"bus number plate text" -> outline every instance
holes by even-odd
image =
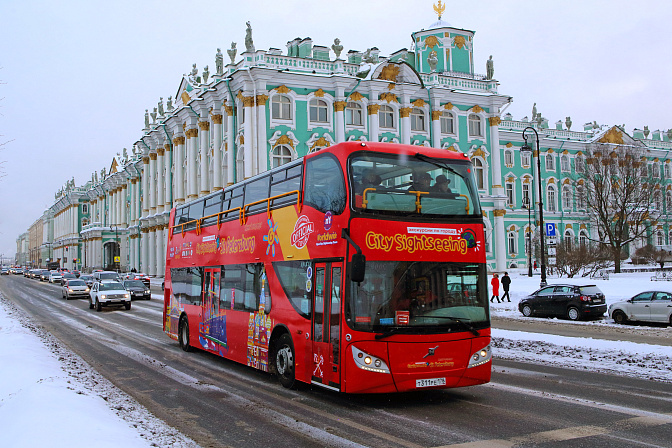
[[[437,386],[445,386],[446,384],[446,379],[444,376],[444,378],[422,379],[416,380],[416,388],[430,387]]]

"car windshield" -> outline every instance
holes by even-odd
[[[350,297],[346,304],[346,319],[352,328],[360,331],[381,332],[397,331],[402,332],[444,332],[453,329],[463,331],[470,329],[464,325],[478,329],[487,328],[489,321],[485,265],[441,262],[403,261],[368,261],[366,265],[366,278],[362,283],[350,283]]]
[[[68,283],[69,288],[70,287],[75,286],[86,286],[85,282],[80,280],[70,280]]]
[[[92,278],[92,276],[88,275],[81,275],[79,278],[82,280],[91,280]]]
[[[101,291],[118,290],[123,290],[124,288],[121,283],[117,282],[104,282],[106,283],[101,283],[99,288]]]
[[[140,287],[144,288],[145,286],[143,282],[138,280],[131,280],[124,282],[124,284],[127,287]]]
[[[481,211],[471,163],[467,160],[442,159],[430,158],[419,153],[414,156],[363,152],[355,155],[350,159],[349,172],[353,207],[365,213],[404,215],[432,215],[444,217],[458,215],[480,215]]]
[[[115,273],[100,273],[98,275],[100,279],[117,279],[118,277],[119,276]]]

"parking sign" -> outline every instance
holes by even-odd
[[[546,235],[547,236],[553,237],[556,236],[556,227],[554,223],[545,223],[545,227]]]

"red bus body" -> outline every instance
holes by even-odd
[[[387,393],[429,388],[461,387],[487,383],[491,375],[490,332],[485,267],[485,245],[482,215],[464,216],[464,221],[397,217],[388,214],[371,216],[355,211],[363,199],[355,194],[348,159],[357,152],[417,155],[420,148],[424,157],[468,161],[464,155],[444,150],[394,144],[351,142],[339,144],[302,158],[302,189],[282,196],[294,202],[278,208],[268,201],[249,207],[249,202],[235,211],[209,218],[211,226],[202,221],[176,223],[176,207],[171,212],[166,264],[164,307],[164,332],[179,341],[181,327],[187,323],[188,345],[261,370],[277,373],[276,358],[292,356],[294,380],[348,393]],[[412,270],[426,267],[432,276],[415,275],[405,296],[415,296],[415,306],[440,309],[440,314],[422,314],[397,299],[399,310],[382,312],[379,323],[375,312],[358,312],[388,305],[394,292],[386,299],[357,283],[349,282],[352,258],[359,250],[366,258],[366,277],[396,265]],[[326,153],[342,167],[348,201],[341,213],[322,212],[306,201],[307,162]],[[475,267],[477,275],[478,307],[451,307],[431,304],[429,289],[441,278],[444,301],[447,296],[445,280],[452,265],[436,268],[449,261]],[[458,308],[479,317],[479,329],[470,328],[467,318],[446,317]],[[401,273],[402,279],[378,277],[395,291],[400,282],[408,283],[411,274]],[[292,351],[278,342],[287,340],[290,336]],[[425,326],[422,319],[433,323]]]

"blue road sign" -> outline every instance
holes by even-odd
[[[552,237],[556,236],[556,228],[555,223],[545,223],[545,226],[546,236]]]

